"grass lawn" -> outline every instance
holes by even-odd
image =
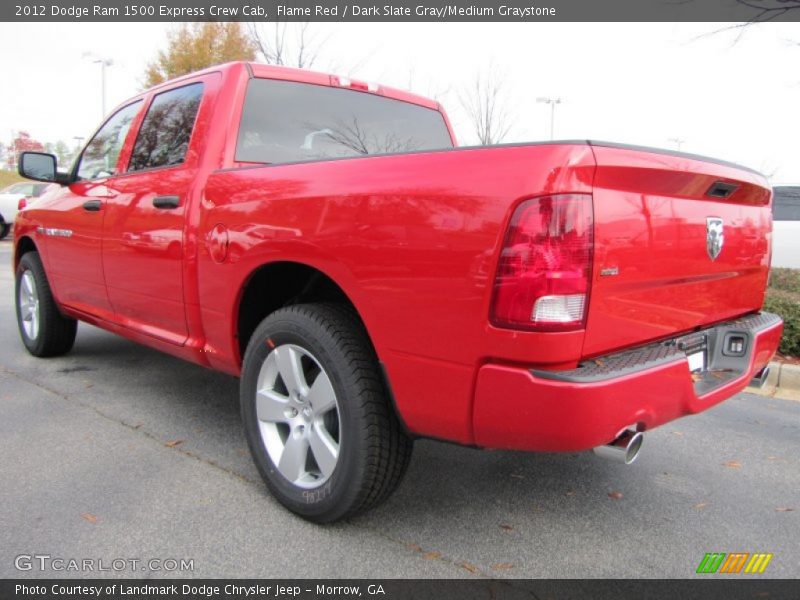
[[[20,177],[15,171],[0,170],[0,189],[2,189],[13,183],[24,180]]]

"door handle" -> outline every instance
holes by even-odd
[[[101,210],[102,205],[102,201],[94,199],[95,200],[89,200],[83,203],[84,210],[92,212],[96,212]]]
[[[179,196],[172,195],[170,196],[160,196],[153,198],[152,202],[154,207],[160,209],[173,209],[179,207],[180,200]]]

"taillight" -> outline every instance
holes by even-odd
[[[18,211],[20,211],[27,207],[27,199],[25,198],[21,198],[18,202]]]
[[[349,88],[361,91],[366,91],[375,93],[379,91],[380,87],[376,84],[371,82],[366,82],[355,80],[340,76],[330,76],[331,84],[341,87]]]
[[[496,326],[539,331],[559,331],[580,329],[585,325],[591,277],[593,230],[592,196],[587,194],[565,194],[531,199],[519,205],[513,214],[501,253],[494,285],[491,320]]]

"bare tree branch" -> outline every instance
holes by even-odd
[[[738,4],[761,11],[752,21],[756,21],[764,15],[782,14],[792,9],[800,8],[800,0],[735,0]]]
[[[695,37],[693,41],[728,31],[739,31],[732,44],[735,45],[740,41],[744,34],[751,26],[776,20],[791,11],[796,10],[800,10],[800,0],[734,0],[738,4],[750,8],[758,12],[751,18],[745,22],[721,28]]]
[[[259,53],[265,62],[270,64],[303,68],[311,68],[317,60],[321,50],[328,40],[329,36],[319,40],[308,22],[291,23],[287,22],[277,22],[270,24],[247,22],[247,28],[248,34],[258,49]]]
[[[360,155],[366,155],[378,153],[387,153],[408,152],[420,146],[413,137],[402,137],[398,132],[390,131],[383,133],[381,138],[375,131],[371,133],[361,125],[357,117],[353,116],[351,121],[337,120],[333,125],[324,128],[320,125],[309,121],[305,125],[309,130],[313,130],[311,135],[319,134],[331,142]],[[323,151],[318,155],[322,158],[330,156],[330,152]],[[334,156],[341,155],[337,151]]]
[[[469,87],[462,89],[459,95],[460,102],[468,116],[474,132],[482,145],[498,144],[507,136],[511,128],[512,120],[507,108],[507,100],[504,79],[490,66],[486,73],[477,73],[474,80]]]

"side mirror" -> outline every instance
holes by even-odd
[[[18,171],[20,175],[26,178],[38,181],[61,183],[65,183],[68,177],[57,171],[57,160],[55,156],[51,154],[36,152],[21,152],[18,163]]]

